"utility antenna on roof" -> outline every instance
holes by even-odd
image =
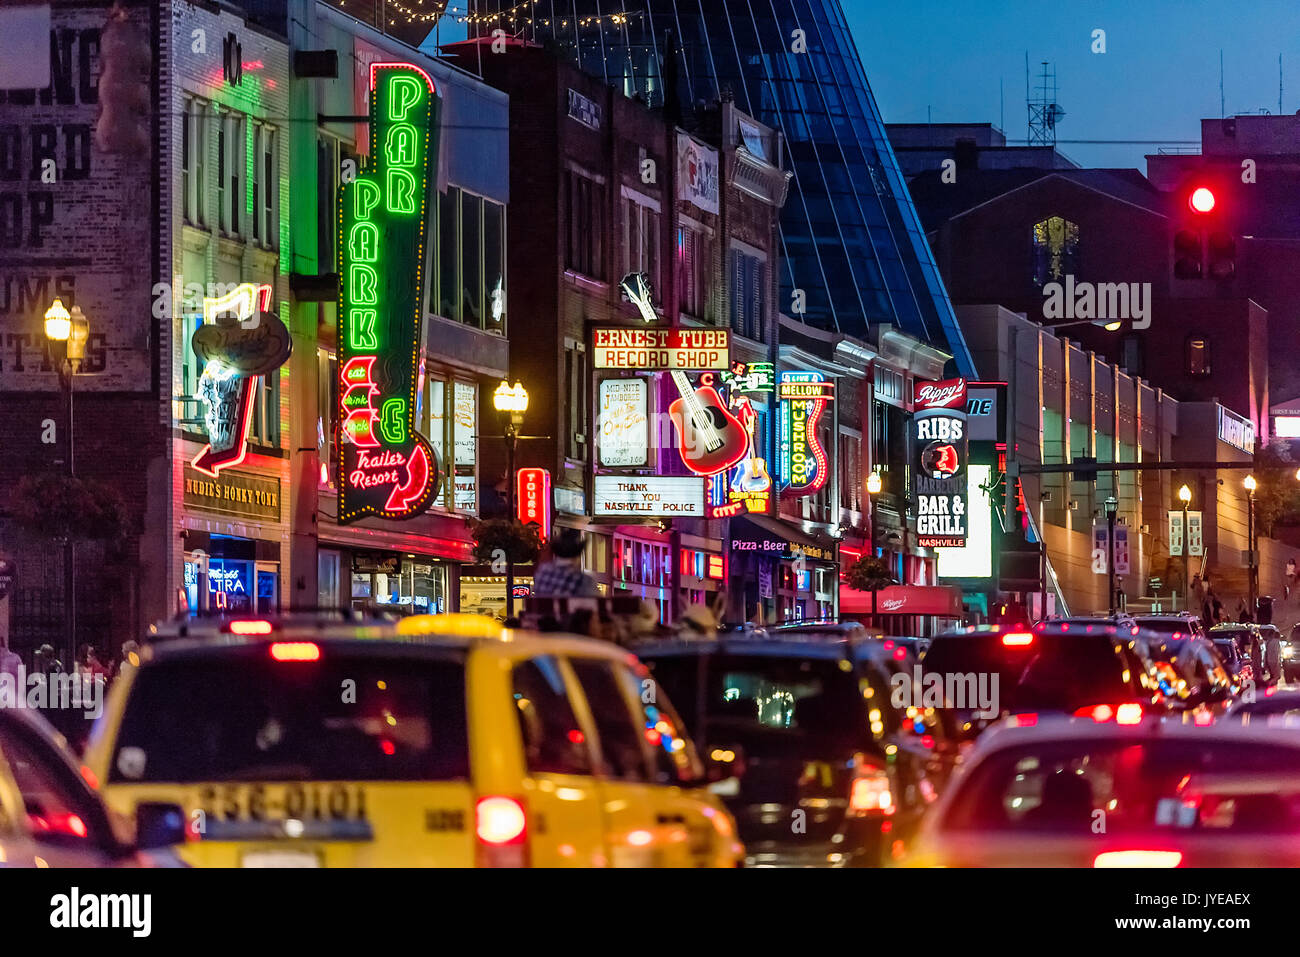
[[[1057,92],[1056,73],[1054,67],[1049,67],[1048,61],[1041,61],[1042,70],[1038,77],[1038,84],[1034,91],[1035,95],[1028,99],[1029,133],[1028,139],[1029,145],[1056,146],[1056,126],[1065,115],[1065,111],[1057,104]],[[1026,80],[1028,91],[1028,66]]]

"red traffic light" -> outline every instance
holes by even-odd
[[[1215,194],[1208,187],[1202,186],[1194,189],[1189,196],[1189,206],[1194,212],[1203,214],[1208,213],[1214,209],[1216,202]]]

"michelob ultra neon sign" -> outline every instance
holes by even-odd
[[[339,521],[346,524],[369,515],[392,519],[410,518],[426,510],[438,487],[437,463],[431,444],[414,430],[423,302],[428,174],[437,147],[435,122],[438,99],[432,79],[421,69],[406,63],[374,63],[370,73],[370,158],[363,173],[339,188],[339,306],[340,442]]]

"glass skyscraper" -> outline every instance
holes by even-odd
[[[797,318],[816,326],[865,338],[869,324],[889,323],[955,354],[960,374],[975,374],[951,306],[888,140],[839,0],[540,0],[520,9],[514,0],[479,0],[478,13],[503,13],[476,26],[483,35],[499,27],[554,45],[587,71],[656,107],[673,98],[687,127],[694,113],[730,92],[738,107],[783,133],[793,178],[782,216],[781,312],[795,316],[795,290],[804,290],[805,312]],[[677,67],[675,80],[662,74],[674,46]]]

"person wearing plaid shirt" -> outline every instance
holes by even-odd
[[[534,575],[532,593],[534,597],[556,597],[597,596],[599,592],[595,580],[582,569],[581,558],[587,541],[580,531],[570,528],[559,528],[550,539],[551,560],[540,565]]]

